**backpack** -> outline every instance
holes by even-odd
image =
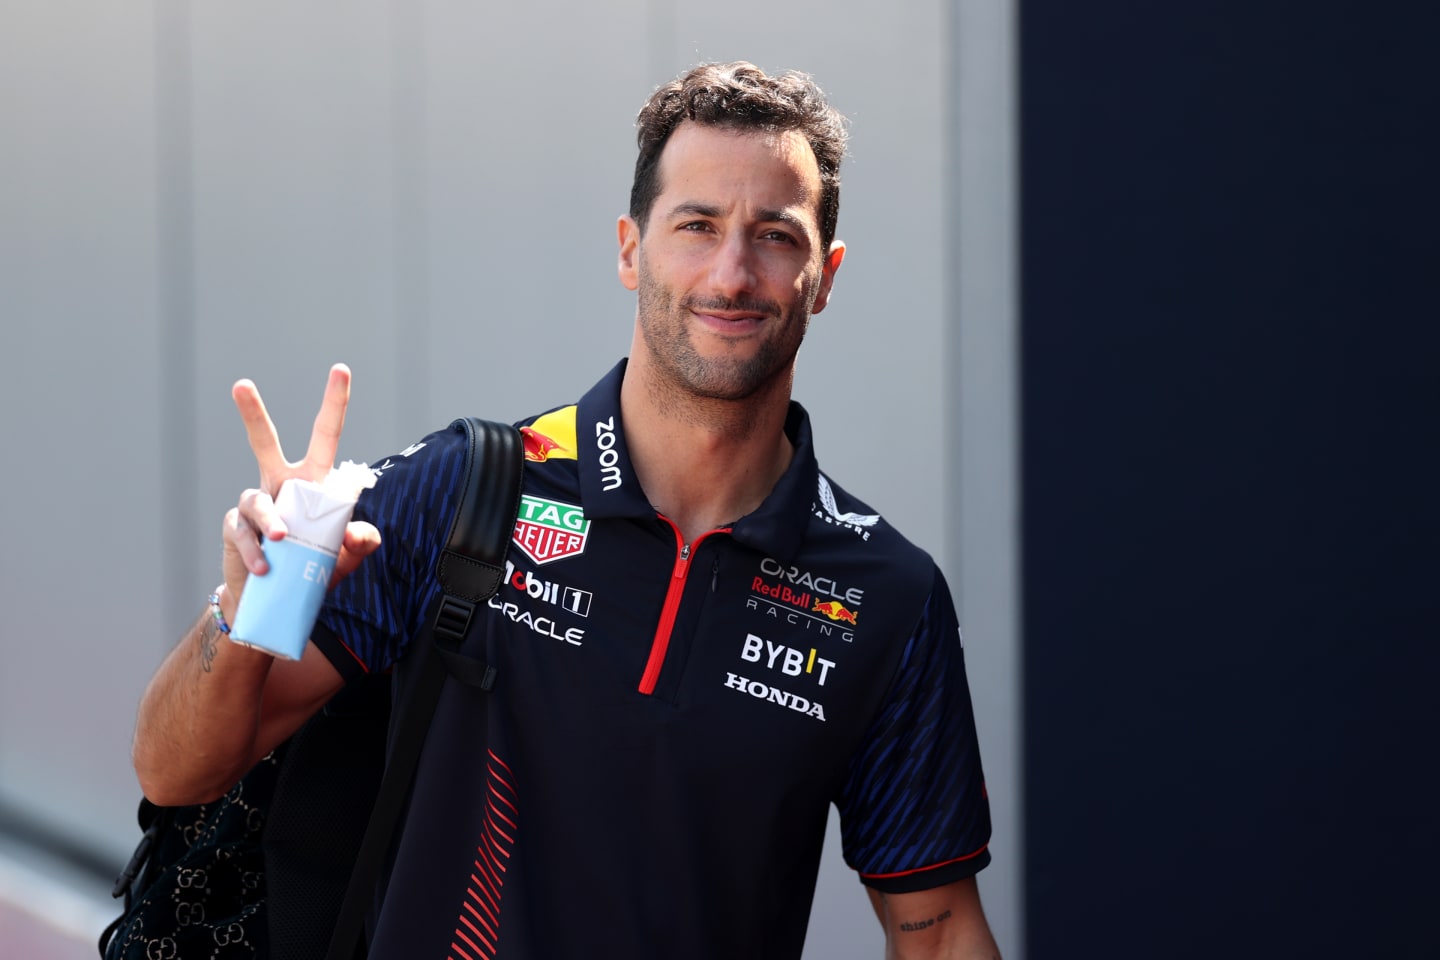
[[[142,798],[136,815],[143,835],[111,894],[124,900],[124,911],[99,937],[102,960],[348,960],[363,955],[362,929],[439,693],[448,676],[488,691],[495,681],[494,667],[458,652],[476,612],[498,589],[520,495],[524,448],[518,431],[507,425],[467,417],[451,423],[468,437],[463,494],[435,571],[443,591],[425,628],[410,643],[407,670],[351,681],[287,741],[253,767],[218,801],[192,806],[160,807]]]

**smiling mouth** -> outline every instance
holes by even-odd
[[[698,316],[728,323],[739,323],[749,321],[763,321],[767,315],[758,313],[727,313],[702,310],[691,310]]]
[[[778,304],[755,300],[716,298],[707,300],[696,298],[682,304],[698,321],[713,331],[722,333],[731,332],[737,334],[749,333],[771,319],[780,315]]]

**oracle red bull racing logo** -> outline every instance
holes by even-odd
[[[848,643],[854,640],[854,633],[849,628],[857,625],[860,607],[864,594],[863,589],[842,585],[833,578],[815,575],[799,567],[785,565],[768,558],[761,562],[759,576],[753,577],[746,606],[772,619],[827,636],[835,634]]]
[[[537,564],[543,564],[583,554],[591,525],[580,506],[524,495],[521,500],[512,539],[522,552]]]

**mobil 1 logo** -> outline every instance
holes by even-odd
[[[542,579],[535,574],[516,567],[513,561],[507,560],[504,583],[510,587],[537,601],[557,606],[582,618],[588,618],[593,598],[593,592]]]

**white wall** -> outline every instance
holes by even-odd
[[[1004,506],[954,485],[1008,482],[960,472],[962,402],[971,404],[975,456],[1003,455],[1012,412],[987,406],[1005,391],[1004,317],[960,287],[955,177],[968,118],[956,120],[959,35],[983,53],[970,102],[991,104],[983,76],[1004,76],[1007,4],[981,0],[952,9],[941,0],[891,4],[740,0],[721,6],[664,0],[522,5],[394,2],[67,4],[6,0],[0,4],[0,435],[8,465],[0,486],[0,527],[9,539],[0,586],[0,803],[122,860],[135,840],[128,746],[135,704],[150,672],[216,582],[218,517],[254,472],[227,389],[240,376],[256,379],[288,444],[302,446],[330,363],[344,359],[356,372],[343,456],[370,460],[463,413],[510,419],[575,398],[627,348],[633,301],[614,278],[614,220],[628,205],[635,111],[653,87],[699,60],[739,58],[811,71],[853,123],[839,231],[850,247],[830,309],[816,319],[801,359],[796,394],[816,415],[817,446],[827,468],[943,561],[959,594],[996,820],[995,863],[981,878],[987,909],[1007,956],[1019,956],[1018,779],[1013,620],[1005,617],[1004,557],[1014,555]],[[808,956],[879,956],[881,939],[860,886],[840,860],[832,822]],[[961,345],[998,323],[1000,346],[980,368],[998,371],[1000,394],[957,391]],[[999,168],[967,165],[969,189],[983,195]],[[962,510],[997,521],[959,537]],[[979,311],[958,328],[957,303]]]

